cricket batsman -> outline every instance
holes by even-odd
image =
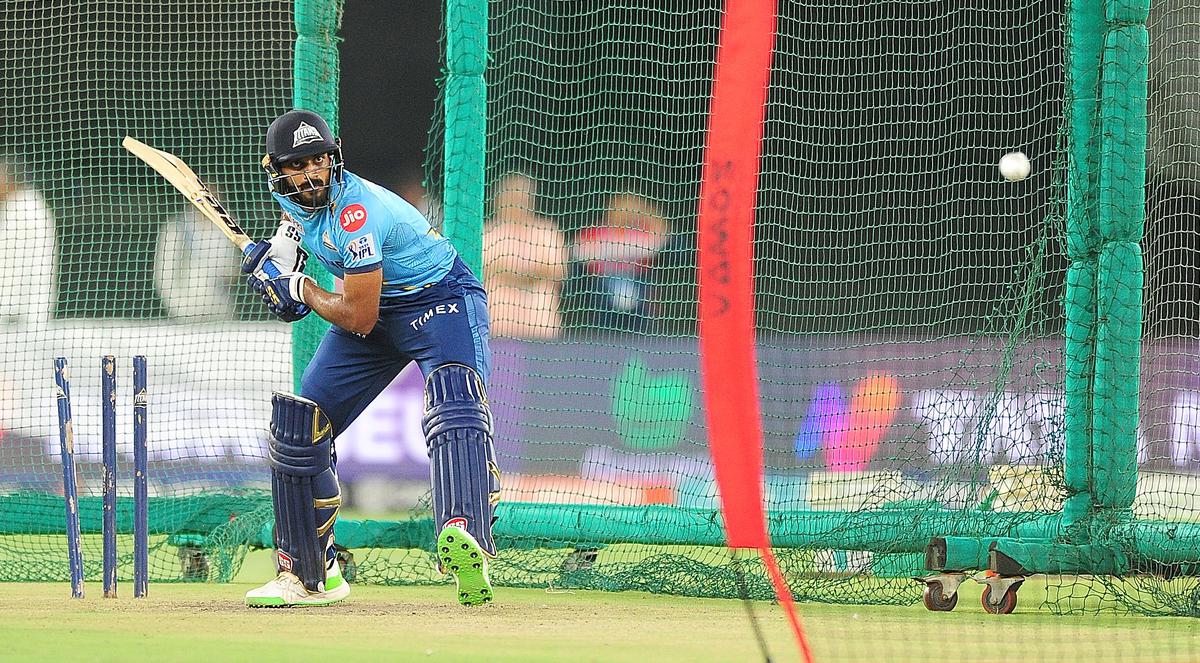
[[[344,169],[340,142],[318,114],[294,109],[275,119],[267,129],[265,167],[271,194],[285,212],[278,232],[246,254],[242,269],[273,315],[292,323],[313,312],[332,323],[303,376],[300,396],[278,392],[273,395],[269,462],[272,470],[277,578],[245,594],[248,606],[308,606],[332,604],[347,597],[350,590],[337,565],[333,534],[340,503],[333,438],[347,427],[408,363],[416,361],[425,379],[425,411],[422,422],[429,454],[439,568],[455,577],[460,604],[477,605],[493,600],[487,561],[497,553],[491,529],[499,483],[486,390],[491,365],[487,297],[481,285],[452,247],[415,208],[395,194]],[[343,282],[342,293],[326,291],[301,271],[309,254]],[[282,274],[271,279],[263,269],[269,260]]]

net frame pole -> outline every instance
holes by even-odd
[[[486,164],[487,96],[485,76],[488,48],[488,0],[447,0],[445,7],[445,47],[446,69],[444,101],[445,135],[443,174],[443,233],[451,240],[463,260],[476,275],[482,276],[482,229],[484,213],[484,176]]]
[[[1133,505],[1136,489],[1144,267],[1140,242],[1144,232],[1145,200],[1149,39],[1146,25],[1150,0],[1120,0],[1104,3],[1106,27],[1100,77],[1099,107],[1101,130],[1098,136],[1101,166],[1098,181],[1098,230],[1102,243],[1098,259],[1097,289],[1096,384],[1093,392],[1092,501],[1097,509],[1127,510]]]
[[[1098,240],[1095,232],[1098,155],[1096,150],[1099,121],[1096,106],[1099,84],[1099,61],[1103,45],[1104,7],[1094,3],[1076,1],[1070,3],[1065,47],[1068,73],[1068,99],[1064,106],[1066,113],[1068,164],[1067,180],[1066,253],[1070,262],[1066,278],[1064,306],[1065,324],[1065,432],[1064,477],[1067,494],[1063,509],[1063,525],[1067,526],[1086,516],[1090,509],[1090,478],[1096,308],[1096,283]]]
[[[340,63],[337,32],[341,26],[343,11],[343,0],[294,0],[294,20],[297,33],[293,65],[293,108],[309,110],[318,113],[326,120],[334,134],[338,133],[338,100]],[[295,393],[300,393],[303,374],[330,324],[319,316],[310,315],[292,325],[293,359],[293,380]],[[334,291],[334,277],[315,261],[311,261],[305,271],[324,289]]]

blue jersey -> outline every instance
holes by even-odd
[[[399,196],[384,188],[346,171],[343,184],[333,183],[329,194],[336,203],[312,213],[280,194],[272,194],[287,214],[301,224],[302,242],[307,251],[337,277],[383,269],[382,298],[410,295],[441,281],[454,266],[457,254],[451,243],[438,233],[421,213]]]

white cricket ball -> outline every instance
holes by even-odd
[[[1005,179],[1011,182],[1019,181],[1024,179],[1030,174],[1031,168],[1030,162],[1027,156],[1022,152],[1013,152],[1004,155],[999,162],[999,168],[1002,175]]]

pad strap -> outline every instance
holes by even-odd
[[[429,452],[435,524],[439,531],[451,521],[467,530],[488,554],[495,555],[496,550],[491,527],[495,504],[499,497],[499,474],[492,437],[492,420],[482,379],[474,369],[461,364],[451,364],[436,368],[426,379],[426,412],[422,421]]]

